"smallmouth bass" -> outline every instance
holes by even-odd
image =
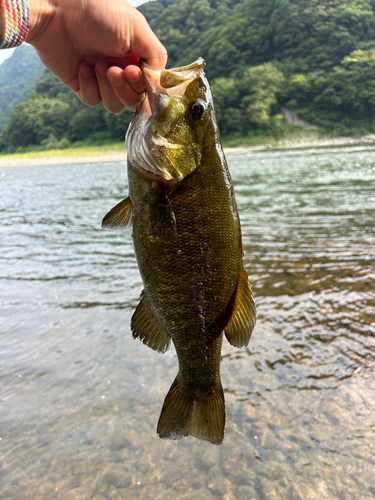
[[[140,301],[131,320],[132,336],[158,352],[166,352],[172,339],[178,357],[179,371],[165,399],[157,427],[159,437],[175,439],[190,435],[219,445],[224,439],[225,413],[224,395],[220,378],[220,362],[223,333],[232,345],[242,347],[248,344],[256,320],[256,308],[243,264],[240,224],[230,176],[220,140],[210,87],[204,73],[205,61],[200,58],[189,66],[156,72],[143,61],[141,65],[148,91],[144,100],[138,107],[127,133],[129,197],[118,204],[104,217],[102,227],[114,229],[124,229],[132,226],[135,252],[144,287]]]

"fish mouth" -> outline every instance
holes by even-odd
[[[155,70],[149,66],[145,60],[141,59],[140,63],[147,89],[147,95],[151,104],[154,100],[154,97],[163,94],[171,96],[183,95],[187,87],[191,82],[202,74],[205,66],[205,62],[202,57],[187,66],[171,69]]]
[[[160,131],[160,123],[166,123],[160,116],[164,114],[168,103],[172,101],[177,102],[183,99],[187,88],[192,81],[204,74],[205,61],[200,57],[190,65],[172,69],[154,70],[146,61],[141,59],[139,64],[143,74],[147,91],[144,99],[137,109],[126,135],[126,148],[128,152],[128,156],[138,168],[169,181],[173,179],[180,180],[180,174],[174,173],[172,168],[169,172],[159,161],[161,151],[167,149],[181,149],[186,146],[168,140]]]
[[[182,99],[189,84],[203,73],[205,65],[203,58],[199,59],[187,66],[172,69],[154,70],[145,60],[141,59],[139,63],[143,74],[147,92],[145,97],[148,101],[150,110],[144,105],[146,111],[152,114],[160,101],[164,96],[168,98],[177,100]]]

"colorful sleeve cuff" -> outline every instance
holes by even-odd
[[[0,49],[4,49],[18,46],[26,40],[29,30],[29,10],[27,0],[0,0]]]

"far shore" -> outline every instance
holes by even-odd
[[[25,153],[10,155],[0,155],[0,167],[16,167],[38,165],[86,164],[93,163],[120,162],[126,162],[126,151],[119,152],[117,147],[113,153],[108,151],[104,154],[97,153],[97,148],[93,147],[91,152],[87,149],[86,154],[80,155],[76,153],[74,149],[66,150],[48,150],[36,153]],[[314,137],[306,137],[282,139],[277,142],[262,144],[252,146],[228,147],[223,149],[226,155],[242,152],[255,151],[317,148],[347,146],[358,145],[375,145],[375,133],[358,138],[350,137],[326,137],[322,138]]]

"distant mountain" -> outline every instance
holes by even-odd
[[[10,121],[11,113],[15,106],[20,103],[27,100],[31,96],[37,82],[43,71],[44,67],[38,58],[32,46],[23,44],[15,50],[11,57],[3,62],[0,66],[0,133]]]

